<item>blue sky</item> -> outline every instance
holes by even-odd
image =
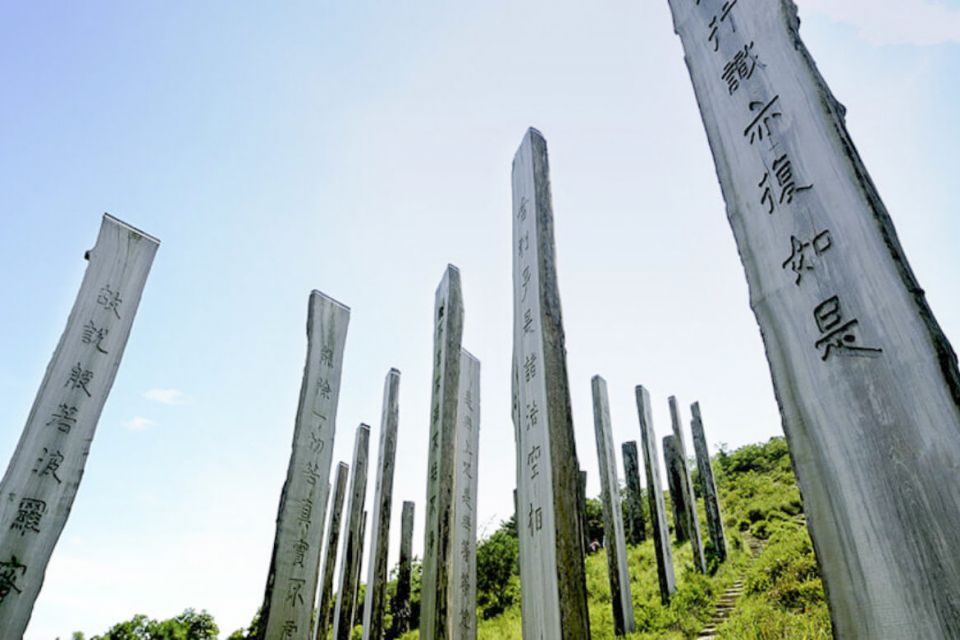
[[[666,0],[610,4],[589,10],[575,1],[514,3],[499,0],[468,8],[436,3],[243,2],[165,3],[9,3],[0,8],[0,263],[1,329],[8,340],[0,370],[0,458],[11,454],[82,277],[84,250],[93,245],[101,212],[108,211],[162,239],[119,376],[103,415],[76,504],[51,563],[26,638],[34,640],[97,632],[138,612],[161,618],[191,606],[211,610],[225,634],[248,622],[262,599],[277,503],[287,461],[304,356],[307,294],[315,287],[352,306],[334,460],[348,460],[357,423],[367,421],[377,437],[383,378],[392,365],[402,372],[392,565],[396,561],[399,506],[404,498],[418,501],[416,547],[422,545],[433,293],[448,261],[461,267],[466,309],[464,345],[483,362],[479,521],[492,527],[511,511],[514,465],[510,411],[510,162],[527,126],[538,126],[550,144],[559,267],[579,457],[591,474],[589,493],[599,492],[588,380],[596,372],[608,378],[616,441],[639,438],[631,388],[642,382],[653,394],[657,431],[668,430],[667,395],[702,405],[709,440],[736,446],[780,434],[780,423],[742,272]],[[957,165],[960,58],[960,1],[798,0],[806,43],[848,114],[848,126],[893,217],[908,256],[947,335],[960,340]]]

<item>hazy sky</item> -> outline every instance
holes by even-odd
[[[510,163],[528,125],[541,129],[550,146],[559,272],[579,459],[590,474],[589,494],[598,493],[589,380],[597,372],[608,380],[617,443],[639,437],[632,387],[642,382],[653,394],[657,433],[669,430],[666,397],[677,394],[687,423],[691,401],[700,400],[709,442],[737,446],[781,433],[765,359],[690,83],[665,0],[587,4],[569,1],[454,3],[231,2],[7,3],[0,6],[0,297],[6,301],[0,324],[8,345],[0,365],[0,460],[11,455],[73,300],[104,210],[162,239],[119,375],[101,420],[78,498],[53,558],[26,637],[31,640],[95,633],[138,612],[165,618],[189,606],[211,610],[225,634],[248,623],[262,599],[303,366],[307,292],[319,289],[351,306],[334,460],[349,460],[356,424],[369,422],[375,460],[383,380],[390,366],[402,371],[391,567],[396,561],[401,500],[417,500],[415,549],[422,549],[434,291],[448,262],[461,267],[466,307],[464,345],[482,361],[479,523],[488,532],[511,513],[515,466],[510,408],[511,304]],[[848,126],[893,216],[906,251],[946,334],[960,341],[957,162],[960,139],[960,0],[799,0],[805,40],[837,96],[848,108]]]

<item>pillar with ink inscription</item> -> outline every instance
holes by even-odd
[[[392,623],[387,637],[395,639],[410,630],[412,620],[411,605],[412,582],[411,577],[412,545],[415,508],[415,502],[405,501],[402,508],[401,524],[400,552],[397,573],[397,585],[395,595],[391,603]]]
[[[513,216],[514,374],[514,416],[517,453],[518,519],[523,637],[559,640],[579,640],[590,637],[583,555],[581,551],[578,499],[579,470],[570,404],[561,309],[557,279],[552,207],[546,142],[540,132],[530,128],[514,158],[512,170]]]
[[[388,562],[389,539],[399,408],[398,404],[400,372],[391,368],[385,379],[377,475],[375,488],[370,545],[370,555],[363,613],[363,640],[381,640],[384,633],[383,619],[384,615]]]
[[[449,264],[435,294],[432,392],[428,449],[427,485],[421,601],[420,636],[424,640],[441,640],[454,638],[457,622],[452,615],[453,605],[452,564],[457,551],[453,547],[454,512],[453,507],[462,334],[464,313],[459,269]]]
[[[339,586],[334,609],[332,640],[350,640],[352,631],[356,601],[356,591],[360,569],[359,564],[363,541],[364,505],[366,490],[370,427],[365,424],[360,424],[356,431],[350,484],[348,492],[346,534],[341,551]]]
[[[960,638],[960,558],[955,544],[960,526],[960,493],[955,485],[960,462],[960,376],[955,352],[940,327],[900,243],[892,221],[845,125],[846,110],[831,92],[800,37],[800,23],[795,2],[737,2],[670,0],[675,31],[679,34],[749,287],[751,306],[759,326],[837,638]]]
[[[680,488],[682,492],[687,512],[685,520],[689,525],[687,535],[691,543],[695,568],[701,573],[706,573],[707,569],[699,520],[695,494],[686,451],[684,438],[682,432],[679,409],[675,396],[670,396],[668,400],[670,410],[673,433],[676,439],[677,454],[681,463],[678,469],[682,475]]]
[[[609,577],[615,634],[633,633],[636,629],[632,600],[618,479],[606,381],[598,375],[592,378],[592,387],[595,433],[601,483],[601,493]]]
[[[642,543],[646,538],[644,517],[642,501],[642,490],[639,472],[639,455],[636,441],[627,441],[621,445],[626,484],[627,518],[626,532],[628,544],[635,545]]]
[[[691,406],[692,419],[691,424],[691,431],[697,462],[701,489],[704,499],[704,506],[710,541],[717,558],[722,562],[727,557],[725,534],[719,506],[719,500],[703,426],[699,403],[695,401]]]
[[[53,550],[65,525],[79,486],[97,424],[118,370],[159,241],[105,213],[94,248],[86,253],[88,264],[65,329],[48,366],[19,441],[0,486],[0,532],[0,638],[20,638],[26,629]]]
[[[326,538],[326,546],[319,590],[314,634],[313,640],[326,640],[328,630],[330,623],[333,581],[343,508],[347,485],[349,468],[344,462],[339,462],[336,471],[336,479],[334,487]]]
[[[647,484],[647,489],[654,550],[656,555],[661,602],[665,605],[669,603],[670,597],[677,590],[670,542],[660,478],[660,468],[649,393],[644,387],[638,385],[635,390]]]

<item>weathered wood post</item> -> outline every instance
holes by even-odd
[[[749,287],[751,304],[760,329],[830,607],[835,635],[840,638],[960,638],[960,558],[955,545],[960,527],[960,495],[956,483],[960,459],[960,383],[956,355],[936,321],[899,242],[891,220],[846,129],[844,108],[833,96],[800,38],[795,2],[735,2],[670,0],[675,28],[681,39]]]
[[[668,400],[670,411],[673,434],[676,438],[676,443],[681,464],[680,469],[682,476],[682,490],[687,510],[687,521],[689,525],[688,535],[692,546],[694,566],[701,573],[707,573],[707,568],[696,502],[696,496],[694,491],[682,429],[678,404],[674,396],[670,396]]]
[[[309,633],[313,603],[316,595],[323,524],[322,518],[331,466],[344,347],[350,311],[347,307],[316,290],[309,297],[307,326],[308,348],[288,470],[281,494],[277,518],[275,539],[262,609],[259,637],[270,640],[292,637],[306,637]]]
[[[420,625],[420,635],[423,640],[443,640],[454,638],[457,622],[452,616],[454,605],[453,601],[452,566],[456,552],[452,545],[454,522],[453,498],[460,375],[461,347],[464,314],[459,269],[449,264],[435,295],[433,366],[430,437],[428,448],[427,486]]]
[[[686,495],[682,488],[683,482],[682,467],[683,463],[674,435],[669,435],[662,439],[663,454],[675,526],[675,539],[678,544],[690,539],[690,529],[689,512],[686,502]]]
[[[363,542],[363,510],[366,493],[367,471],[370,428],[365,424],[360,424],[356,432],[347,509],[347,523],[346,536],[341,552],[339,588],[337,594],[333,620],[332,640],[350,640],[354,617],[356,592],[359,570],[358,564]]]
[[[381,640],[384,632],[383,622],[387,576],[390,523],[391,519],[392,495],[399,413],[398,404],[400,372],[391,368],[385,379],[377,475],[374,499],[370,546],[370,557],[363,613],[363,640]]]
[[[363,543],[364,542],[368,519],[368,512],[365,510],[362,515],[359,535],[360,543],[355,549],[355,559],[356,569],[353,590],[354,614],[352,620],[352,627],[362,623],[362,611],[358,609],[359,603],[359,588],[361,584],[360,576],[362,575],[363,563]]]
[[[586,514],[586,505],[587,497],[586,490],[588,477],[586,471],[581,470],[579,473],[578,492],[578,517],[579,521],[582,555],[586,555],[590,541],[588,539],[589,534],[588,530]]]
[[[451,612],[456,630],[453,636],[459,640],[475,640],[477,633],[476,610],[477,606],[476,541],[477,534],[476,507],[478,484],[478,459],[480,416],[480,361],[465,350],[461,350],[455,472],[454,497],[453,557],[451,580],[453,610]]]
[[[343,462],[338,462],[336,477],[333,493],[333,502],[330,509],[330,514],[324,559],[317,608],[315,630],[313,640],[326,640],[327,632],[330,623],[331,605],[333,590],[333,581],[337,550],[349,469],[348,465]]]
[[[639,455],[636,441],[628,441],[621,444],[626,483],[626,493],[628,521],[626,529],[628,543],[635,546],[646,540],[645,525],[642,502],[642,490],[639,472]]]
[[[518,522],[521,571],[523,637],[557,640],[580,640],[590,637],[583,556],[581,552],[577,497],[579,475],[567,377],[563,328],[557,279],[552,207],[546,142],[539,132],[529,128],[514,159],[512,171],[513,215],[514,343],[514,415],[517,450],[518,495],[521,516]]]
[[[697,462],[701,487],[704,498],[704,505],[708,528],[708,534],[714,550],[721,562],[725,560],[727,555],[725,536],[719,505],[719,500],[703,426],[699,403],[695,401],[691,406],[691,431]]]
[[[656,437],[653,425],[649,393],[644,387],[638,385],[635,389],[647,484],[647,489],[654,547],[656,553],[661,600],[664,605],[668,604],[671,595],[676,589],[676,583],[664,503],[660,480],[660,468],[657,454]]]
[[[411,595],[412,591],[411,568],[413,528],[414,523],[415,503],[410,501],[404,501],[401,516],[401,537],[396,592],[391,604],[392,620],[391,628],[388,634],[390,638],[396,638],[410,630],[411,622]]]
[[[159,241],[109,215],[104,214],[95,247],[86,254],[89,263],[65,329],[50,362],[19,441],[0,486],[0,532],[0,638],[22,638],[45,575],[46,568],[70,511],[79,486],[97,424],[118,370]]]
[[[591,380],[592,387],[595,433],[601,483],[604,526],[606,537],[606,550],[615,632],[618,636],[634,632],[636,628],[632,599],[618,481],[616,471],[617,467],[613,440],[606,381],[597,374]]]

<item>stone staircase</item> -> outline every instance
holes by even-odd
[[[738,598],[742,595],[743,589],[744,575],[741,575],[737,580],[721,597],[717,604],[714,615],[697,637],[700,640],[713,640],[717,638],[716,633],[718,628],[729,616],[734,609]],[[755,559],[763,549],[763,542],[747,534],[743,537]]]

